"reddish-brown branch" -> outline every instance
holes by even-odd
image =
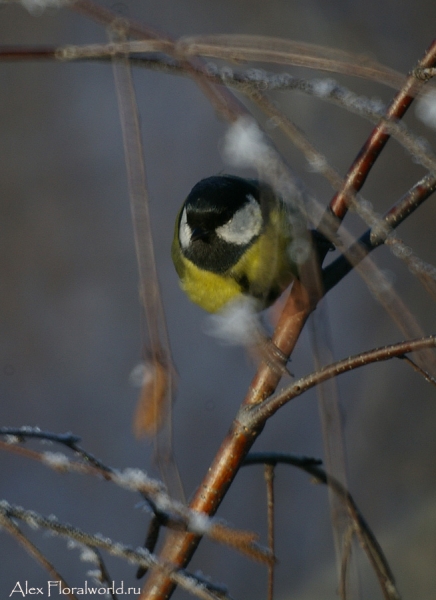
[[[253,419],[249,426],[235,419],[212,464],[191,503],[190,508],[211,515],[215,513],[252,445],[261,431],[269,414],[262,419]],[[348,208],[349,196],[362,187],[373,165],[389,138],[383,121],[375,128],[348,172],[343,188],[331,201],[330,210],[339,220],[343,220]],[[301,282],[296,280],[272,340],[286,357],[290,356],[309,315],[316,305],[317,299],[311,298]],[[188,563],[200,540],[199,536],[185,532],[170,532],[165,542],[160,558],[182,568]],[[209,97],[219,112],[231,121],[244,111],[226,90],[219,90],[197,72],[198,63],[190,64],[184,61],[180,64],[186,68]],[[280,374],[268,364],[262,362],[242,404],[246,408],[257,404],[273,393],[280,379]],[[162,599],[170,596],[175,584],[163,573],[153,572],[141,593],[140,600]],[[395,97],[388,111],[388,119],[401,119],[413,100],[417,84],[416,77],[410,76],[402,89]],[[74,10],[81,12],[105,25],[115,24],[119,16],[88,0],[77,0],[73,6]],[[121,18],[120,22],[127,23],[129,33],[134,36],[169,39],[140,24]],[[436,42],[433,42],[418,68],[432,67],[436,62]],[[53,49],[44,49],[38,58],[49,57]],[[24,48],[22,58],[32,58],[26,55]],[[19,57],[14,49],[15,58]],[[175,49],[174,56],[178,57]]]
[[[430,174],[428,174],[410,189],[383,217],[382,221],[387,227],[382,227],[376,232],[372,229],[368,230],[341,255],[338,258],[323,269],[323,285],[324,293],[326,293],[338,283],[360,262],[371,252],[380,245],[384,243],[390,230],[397,227],[428,198],[436,191],[436,177]]]
[[[257,428],[247,428],[235,419],[201,485],[197,490],[189,508],[212,515],[214,515],[251,447],[263,428],[263,423]],[[289,299],[280,319],[272,340],[287,357],[291,353],[307,318],[310,313],[310,299],[303,285],[297,280],[293,286]],[[200,537],[187,533],[175,533],[171,532],[168,536],[160,557],[161,559],[184,567],[190,560],[200,541]],[[279,382],[280,374],[264,362],[260,367],[250,387],[243,404],[247,406],[261,402],[273,392]],[[174,588],[174,584],[157,572],[151,574],[140,596],[140,600],[155,600],[168,597]]]
[[[190,505],[193,509],[211,514],[215,513],[249,450],[262,429],[266,419],[257,421],[257,427],[245,427],[236,419],[221,446],[214,460]],[[317,299],[310,298],[308,292],[300,281],[295,281],[288,300],[273,337],[273,341],[286,357],[290,356],[309,315],[316,305]],[[372,166],[389,138],[382,124],[375,128],[347,175],[343,190],[335,196],[330,205],[330,212],[341,219],[345,216],[347,209],[347,198],[349,193],[361,188]],[[174,533],[170,532],[162,550],[161,558],[181,567],[187,566],[201,539],[193,534]],[[273,393],[280,379],[280,374],[269,365],[262,362],[244,400],[243,406],[257,404]],[[139,600],[161,600],[170,596],[175,585],[156,571],[150,577],[143,590]],[[416,85],[416,79],[410,76],[404,87],[396,96],[388,112],[389,117],[398,119],[402,117],[413,99],[413,89]],[[423,67],[432,66],[436,61],[436,41],[433,42],[419,66]]]
[[[260,405],[251,407],[245,418],[241,417],[247,429],[263,427],[265,421],[269,418],[283,405],[317,385],[339,375],[370,364],[395,358],[401,358],[406,354],[436,347],[436,335],[426,337],[402,342],[370,350],[329,365],[297,381],[289,387],[269,399]]]
[[[306,321],[311,311],[312,306],[306,289],[300,281],[296,280],[293,285],[290,295],[283,311],[280,317],[272,338],[273,343],[277,346],[284,356],[289,357],[293,350]],[[249,388],[243,404],[246,405],[256,404],[262,401],[273,393],[280,381],[281,375],[276,369],[272,369],[271,366],[262,362]]]
[[[247,411],[248,406],[241,413],[241,421],[235,420],[230,431],[224,440],[202,484],[198,489],[190,505],[192,509],[214,515],[217,509],[253,443],[261,431],[267,419],[273,415],[282,405],[323,381],[354,369],[377,361],[386,360],[436,345],[436,335],[424,339],[408,341],[363,353],[328,366],[297,382],[289,389],[276,396],[263,405],[253,406]],[[201,538],[191,533],[171,532],[168,536],[159,559],[181,566],[187,564],[198,546]],[[168,597],[174,589],[174,584],[158,571],[152,573],[140,597],[141,600],[155,600]]]
[[[14,46],[0,46],[0,56],[1,60],[7,60],[18,61],[23,60],[27,61],[32,60],[39,60],[43,59],[54,60],[56,57],[56,48],[52,46],[51,47],[33,46],[20,47]]]
[[[415,210],[431,195],[436,191],[436,175],[428,174],[411,188],[408,193],[403,196],[398,203],[397,203],[388,211],[384,217],[388,225],[392,228],[396,227]]]
[[[373,130],[368,139],[348,171],[343,189],[335,195],[330,203],[330,208],[332,212],[338,219],[342,220],[347,212],[349,203],[349,195],[361,189],[374,163],[387,142],[390,136],[387,132],[383,120]],[[411,74],[408,78],[405,85],[395,96],[387,112],[387,118],[393,120],[402,118],[413,101],[417,89],[419,85],[415,75]],[[435,66],[436,61],[436,40],[434,40],[418,65],[419,69]]]
[[[236,419],[231,427],[203,481],[197,490],[190,504],[191,509],[205,513],[211,516],[214,515],[240,467],[241,463],[250,449],[260,431],[247,431]],[[185,566],[189,562],[201,539],[198,535],[184,532],[170,532],[167,536],[164,547],[160,555],[160,560],[169,562],[179,566]],[[169,597],[174,589],[174,583],[157,571],[153,571],[150,576],[138,600],[149,600]]]

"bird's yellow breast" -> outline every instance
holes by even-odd
[[[286,289],[293,279],[296,272],[295,265],[290,261],[288,248],[291,236],[288,224],[279,211],[275,211],[266,229],[252,245],[247,250],[236,264],[225,273],[219,274],[199,268],[192,262],[182,255],[178,241],[174,240],[173,249],[173,260],[180,278],[181,287],[192,301],[207,311],[213,313],[219,311],[229,302],[246,293],[260,300],[261,309],[268,306]],[[242,279],[248,284],[248,289],[243,289]]]
[[[184,272],[180,282],[181,287],[192,301],[200,306],[205,310],[212,313],[219,311],[226,304],[230,301],[236,299],[241,293],[241,287],[232,277],[225,275],[221,275],[200,269],[187,259],[183,258]]]

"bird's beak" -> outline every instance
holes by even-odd
[[[208,241],[209,235],[209,231],[199,227],[197,227],[192,230],[191,237],[191,242],[194,242],[198,240]]]

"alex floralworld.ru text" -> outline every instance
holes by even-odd
[[[97,586],[89,585],[86,580],[82,587],[63,587],[59,581],[48,581],[45,591],[47,597],[52,597],[56,595],[63,595],[67,596],[73,594],[78,596],[83,595],[88,595],[109,596],[110,593],[118,595],[140,595],[140,587],[125,587],[122,581],[118,585],[113,581],[111,586]],[[27,581],[23,582],[17,581],[10,593],[9,597],[15,598],[31,596],[40,596],[44,597],[44,587],[32,587]]]

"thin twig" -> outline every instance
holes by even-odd
[[[18,428],[8,427],[0,427],[0,435],[15,437],[19,440],[26,439],[39,439],[63,445],[69,448],[83,458],[85,462],[104,472],[112,472],[111,468],[107,466],[101,461],[77,444],[81,439],[80,437],[70,433],[61,434],[57,434],[50,432],[41,430],[36,427],[23,426]]]
[[[342,221],[348,209],[349,202],[348,198],[351,193],[361,189],[371,169],[390,137],[383,119],[374,129],[347,173],[346,182],[342,190],[334,196],[330,203],[329,209],[339,221]],[[386,115],[386,119],[398,120],[402,118],[413,101],[417,84],[417,78],[412,74],[408,78],[406,83],[396,95],[390,105]],[[420,68],[433,67],[436,61],[436,39],[430,46],[418,66]]]
[[[341,563],[340,567],[339,588],[339,596],[342,600],[346,600],[349,596],[347,592],[348,586],[348,573],[351,561],[352,555],[352,546],[354,531],[352,526],[349,526],[343,538]]]
[[[375,227],[369,229],[340,256],[323,269],[323,286],[326,293],[338,283],[372,251],[385,242],[389,234],[399,225],[436,191],[436,177],[428,174],[414,185],[384,216]]]
[[[274,465],[267,462],[264,466],[264,477],[266,482],[267,498],[267,512],[268,534],[268,546],[270,551],[273,556],[275,555],[275,530],[274,532],[275,520],[274,515],[275,511],[274,490]],[[271,563],[268,567],[268,589],[267,600],[273,600],[274,594],[274,582],[275,564]]]
[[[258,427],[262,424],[283,405],[302,394],[309,389],[329,379],[350,371],[376,362],[388,360],[413,352],[417,352],[423,349],[436,347],[436,335],[410,340],[378,348],[349,357],[326,366],[300,379],[283,390],[268,398],[262,403],[248,407],[243,407],[240,412],[239,419],[246,427]]]
[[[132,220],[134,229],[134,237],[139,275],[140,297],[146,316],[152,354],[152,363],[162,364],[167,370],[167,386],[163,391],[164,395],[173,388],[172,379],[173,369],[166,325],[157,273],[149,208],[149,204],[142,142],[140,133],[139,116],[128,58],[121,54],[115,54],[113,65],[122,129],[131,203]]]
[[[99,550],[95,548],[91,549],[94,553],[98,562],[98,566],[101,576],[101,582],[109,584],[108,588],[111,596],[112,600],[117,600],[117,596],[114,589],[115,586],[112,587],[110,584],[114,581],[113,580],[110,575],[107,568],[102,556]]]
[[[143,148],[139,122],[139,114],[128,56],[121,53],[114,56],[113,66],[123,137],[125,158],[128,177],[129,192],[139,277],[140,298],[144,311],[150,343],[145,359],[148,363],[149,377],[142,388],[135,420],[135,430],[141,434],[152,436],[155,442],[157,459],[164,479],[173,495],[182,500],[185,498],[182,483],[172,449],[172,422],[171,415],[175,392],[175,369],[173,364],[167,327],[156,267]],[[120,29],[114,36],[124,37],[125,32]]]
[[[331,81],[308,81],[285,74],[276,75],[260,74],[252,69],[245,73],[231,72],[224,68],[219,72],[208,65],[188,65],[162,56],[158,58],[148,57],[131,58],[131,64],[168,71],[182,75],[189,75],[211,84],[222,84],[234,87],[249,96],[278,123],[305,154],[310,164],[327,177],[335,189],[340,190],[344,188],[344,182],[328,165],[325,159],[301,134],[298,129],[275,108],[259,91],[267,89],[296,89],[340,105],[383,126],[387,133],[395,138],[418,160],[430,170],[436,171],[436,159],[429,151],[424,149],[422,141],[411,135],[404,126],[392,118],[386,117],[379,103],[357,96],[345,88]],[[110,58],[117,52],[125,52],[131,56],[134,51],[160,49],[159,40],[154,39],[145,41],[102,45],[66,47],[57,48],[57,56],[62,59],[73,60],[88,58],[102,60]],[[5,48],[5,57],[10,56],[10,49]],[[233,121],[237,116],[234,112],[229,120]],[[353,200],[353,195],[349,189],[349,201]],[[325,228],[326,222],[320,224],[320,228]]]
[[[379,127],[383,126],[387,134],[393,137],[419,162],[430,171],[436,174],[436,157],[430,150],[424,146],[422,139],[415,136],[395,117],[390,115],[389,109],[382,110],[380,104],[376,105],[367,99],[357,96],[345,88],[331,81],[318,81],[314,82],[298,79],[295,83],[294,89],[317,97],[322,100],[329,101],[365,118],[374,123]],[[338,193],[345,187],[339,175],[328,166],[325,157],[312,146],[298,128],[289,121],[283,114],[265,95],[265,90],[269,89],[268,78],[256,75],[250,76],[250,70],[247,74],[229,73],[223,68],[221,73],[212,74],[209,68],[210,77],[240,91],[253,100],[273,121],[275,125],[280,127],[297,147],[304,153],[312,169],[317,171],[324,175]],[[278,76],[272,75],[273,81],[279,77],[283,80],[284,75]],[[350,188],[347,193],[352,199],[354,195]]]
[[[4,513],[0,510],[0,523],[24,548],[49,574],[52,579],[58,581],[63,594],[64,594],[72,600],[79,600],[71,591],[71,588],[51,563],[44,555],[22,532],[9,516]]]
[[[224,59],[233,62],[252,61],[284,64],[339,73],[371,79],[398,88],[404,85],[404,76],[374,61],[370,61],[367,57],[363,60],[357,55],[336,49],[284,39],[261,36],[234,34],[207,35],[193,36],[182,38],[178,45],[179,52],[186,56],[200,56]]]
[[[98,467],[84,463],[70,460],[66,455],[60,453],[40,452],[19,446],[14,443],[0,442],[0,449],[40,462],[48,467],[64,473],[71,472],[96,476],[102,476],[125,489],[134,492],[138,492],[146,499],[147,503],[165,526],[175,531],[182,532],[191,531],[208,537],[215,542],[228,546],[257,561],[269,564],[273,559],[268,549],[257,544],[257,534],[252,532],[234,529],[211,519],[205,514],[193,510],[167,495],[164,485],[160,481],[149,478],[146,473],[138,469],[128,469],[121,471],[106,468],[102,471]]]
[[[245,429],[237,420],[224,442],[206,478],[200,487],[202,499],[197,492],[191,505],[196,508],[203,507],[206,513],[211,514],[215,512],[239,468],[244,457],[262,429],[265,419],[257,424],[251,423],[251,428]],[[316,304],[300,283],[296,282],[283,316],[275,333],[274,340],[282,343],[283,347],[291,353],[308,315]],[[342,193],[336,196],[331,205],[331,212],[342,220],[348,205],[348,200],[353,189],[359,189],[386,140],[386,129],[381,126],[367,145],[365,151],[359,158],[365,157],[360,170],[351,169]],[[199,534],[187,533],[169,537],[162,554],[178,565],[186,564],[194,552],[199,540]],[[279,379],[267,365],[262,364],[245,400],[246,405],[255,404],[270,394],[276,387]],[[398,96],[389,116],[400,118],[410,102],[405,103],[405,99],[412,97],[413,83],[409,77],[408,84]],[[168,578],[164,576],[150,584],[155,586],[150,598],[160,598],[170,593],[174,583],[168,584]],[[80,0],[76,5],[93,5],[85,0]],[[422,62],[419,68],[425,68],[432,65]],[[342,194],[342,202],[337,200]],[[277,346],[283,351],[280,343]],[[359,179],[363,172],[363,180]],[[145,598],[145,591],[141,597]]]
[[[266,452],[250,453],[246,458],[242,466],[258,464],[266,464],[270,465],[285,464],[298,467],[314,477],[319,482],[328,486],[344,505],[349,513],[354,530],[357,534],[361,545],[373,567],[378,578],[385,600],[399,600],[400,596],[396,586],[394,578],[388,562],[374,534],[358,508],[350,492],[339,482],[333,477],[327,474],[319,465],[319,460],[282,453]]]
[[[428,373],[407,356],[405,355],[401,355],[403,356],[398,356],[398,358],[403,360],[408,364],[418,373],[422,375],[427,382],[432,384],[432,385],[436,386],[436,379],[434,378]]]
[[[149,523],[148,529],[146,537],[144,544],[144,548],[150,552],[154,552],[159,535],[162,524],[166,524],[158,514],[154,513]],[[142,566],[138,568],[136,575],[137,579],[141,578],[145,575],[148,570],[148,568]]]
[[[165,45],[166,51],[171,56],[178,59],[180,58],[175,39],[141,23],[124,17],[120,19],[115,13],[89,0],[75,0],[70,8],[105,26],[114,26],[119,21],[127,35],[142,39],[156,40]],[[207,80],[198,70],[202,66],[202,61],[195,57],[190,60],[181,59],[180,64],[196,82],[221,117],[231,122],[246,112],[243,106],[226,90],[221,89]]]
[[[165,576],[191,593],[205,600],[217,600],[218,597],[203,585],[199,585],[195,579],[170,565],[161,561],[145,550],[141,548],[134,549],[119,542],[114,542],[110,539],[99,534],[93,535],[69,524],[65,524],[52,517],[44,517],[34,511],[27,511],[20,507],[12,505],[3,500],[0,504],[0,517],[3,521],[7,519],[18,519],[28,524],[32,527],[40,527],[63,537],[74,540],[80,544],[95,549],[102,549],[113,555],[133,563],[165,572]]]

